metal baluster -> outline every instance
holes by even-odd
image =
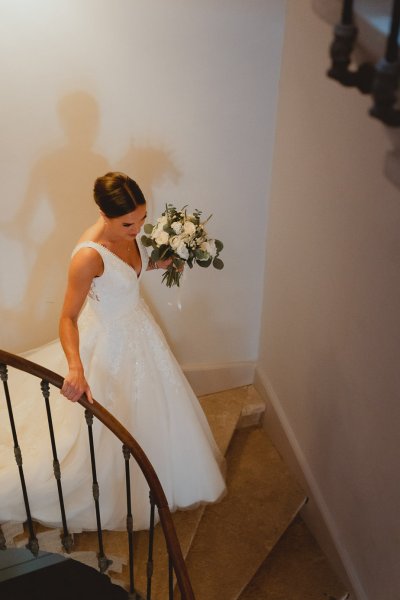
[[[388,62],[398,62],[398,40],[400,21],[400,4],[399,0],[394,0],[392,6],[391,23],[389,36],[387,42],[385,57]]]
[[[129,590],[131,595],[135,593],[134,576],[134,556],[133,533],[133,520],[131,504],[131,496],[130,473],[129,461],[130,459],[130,451],[127,446],[123,445],[122,449],[125,462],[126,485],[127,503],[127,521],[126,519],[128,537],[129,553],[129,572],[130,586]]]
[[[149,541],[148,557],[147,566],[147,591],[146,600],[151,600],[151,590],[153,570],[153,552],[154,536],[154,532],[155,502],[151,490],[149,494],[150,502],[150,518]]]
[[[173,570],[173,566],[171,558],[169,554],[168,555],[168,566],[169,586],[169,600],[173,600],[174,596],[174,591]]]
[[[372,92],[373,98],[373,105],[369,112],[370,115],[380,120],[387,125],[394,127],[400,127],[400,111],[395,107],[397,100],[397,92],[399,81],[400,66],[398,52],[398,37],[400,26],[400,0],[393,0],[392,9],[390,32],[387,42],[385,56],[376,64],[376,74],[374,79]]]
[[[370,93],[375,72],[374,66],[368,63],[364,63],[359,66],[357,70],[350,70],[352,52],[358,35],[358,30],[353,21],[353,0],[343,0],[341,20],[334,28],[334,38],[330,47],[331,66],[327,73],[329,77],[336,80],[346,87],[357,87],[361,93]]]
[[[92,426],[93,424],[93,415],[87,408],[85,411],[85,418],[87,423],[89,440],[93,483],[92,488],[95,505],[97,528],[99,549],[98,558],[98,564],[100,572],[102,573],[106,572],[108,568],[112,563],[112,561],[108,559],[104,553],[102,533],[99,499],[99,486],[97,480],[95,457]]]
[[[7,366],[3,364],[0,364],[0,377],[3,382],[4,389],[8,411],[14,444],[14,453],[19,472],[25,507],[28,522],[29,536],[29,541],[26,547],[31,551],[34,556],[37,556],[39,552],[39,545],[35,533],[32,520],[29,503],[23,468],[22,454],[18,442],[11,402],[8,385],[8,373]]]
[[[49,400],[50,394],[50,387],[48,382],[42,379],[41,386],[42,394],[45,400],[48,423],[51,443],[53,456],[53,470],[57,485],[63,528],[63,534],[61,537],[63,547],[67,553],[71,552],[73,545],[73,539],[68,530],[65,511],[64,503],[61,480],[61,471],[58,459],[55,440],[50,404]]]
[[[4,535],[4,533],[0,524],[0,550],[6,550],[6,539]]]

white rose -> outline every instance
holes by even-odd
[[[157,246],[166,245],[168,244],[169,240],[169,236],[167,232],[163,231],[162,231],[155,237],[155,241],[157,245]]]
[[[181,222],[177,221],[177,222],[172,223],[171,227],[175,232],[176,234],[180,234],[182,229],[182,225]]]
[[[169,241],[171,247],[175,252],[181,244],[182,242],[182,240],[180,236],[173,236],[172,238],[171,236],[170,243]]]
[[[181,242],[176,251],[180,258],[187,260],[189,256],[189,254],[188,250],[186,246],[183,242]]]
[[[163,233],[163,225],[159,223],[153,228],[153,230],[151,236],[154,240],[155,239],[159,236],[162,231]]]
[[[194,224],[190,221],[186,221],[183,228],[185,233],[186,234],[190,236],[194,234],[196,230],[196,228]]]
[[[202,243],[200,247],[203,251],[207,252],[210,256],[214,257],[215,256],[217,251],[216,248],[214,240],[210,240]]]

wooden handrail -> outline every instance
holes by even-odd
[[[186,567],[166,497],[155,470],[141,447],[128,431],[116,418],[93,398],[93,404],[89,403],[85,393],[78,402],[82,406],[91,412],[126,446],[137,463],[147,481],[157,507],[168,550],[174,569],[181,595],[183,600],[195,600],[193,590],[188,575]],[[59,375],[35,363],[15,354],[0,350],[0,363],[10,366],[46,381],[55,387],[61,389],[64,379]]]

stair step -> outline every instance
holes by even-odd
[[[324,555],[313,537],[300,517],[298,516],[289,527],[269,556],[263,563],[253,579],[245,590],[240,596],[240,600],[305,600],[342,600],[347,597],[344,586],[330,567]]]
[[[260,423],[261,417],[265,410],[265,404],[260,395],[253,385],[249,385],[228,390],[214,394],[203,396],[200,401],[206,414],[210,421],[213,406],[225,405],[225,407],[231,409],[232,404],[236,404],[241,405],[241,411],[235,428],[246,427],[256,425]],[[218,438],[218,431],[213,434]],[[213,429],[212,422],[210,427]]]
[[[230,445],[227,457],[228,468],[227,473],[228,494],[220,503],[208,506],[199,527],[187,558],[187,565],[197,600],[233,600],[237,598],[249,582],[304,503],[304,493],[293,479],[278,453],[262,429],[257,427],[236,431]]]

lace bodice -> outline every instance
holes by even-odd
[[[73,256],[82,248],[93,248],[101,255],[104,266],[104,270],[101,276],[94,278],[87,299],[85,310],[93,314],[104,324],[127,318],[131,315],[133,310],[138,306],[140,301],[139,282],[148,264],[148,255],[138,239],[138,246],[142,263],[141,271],[138,276],[134,269],[111,251],[97,242],[87,241],[78,244],[73,251]]]

